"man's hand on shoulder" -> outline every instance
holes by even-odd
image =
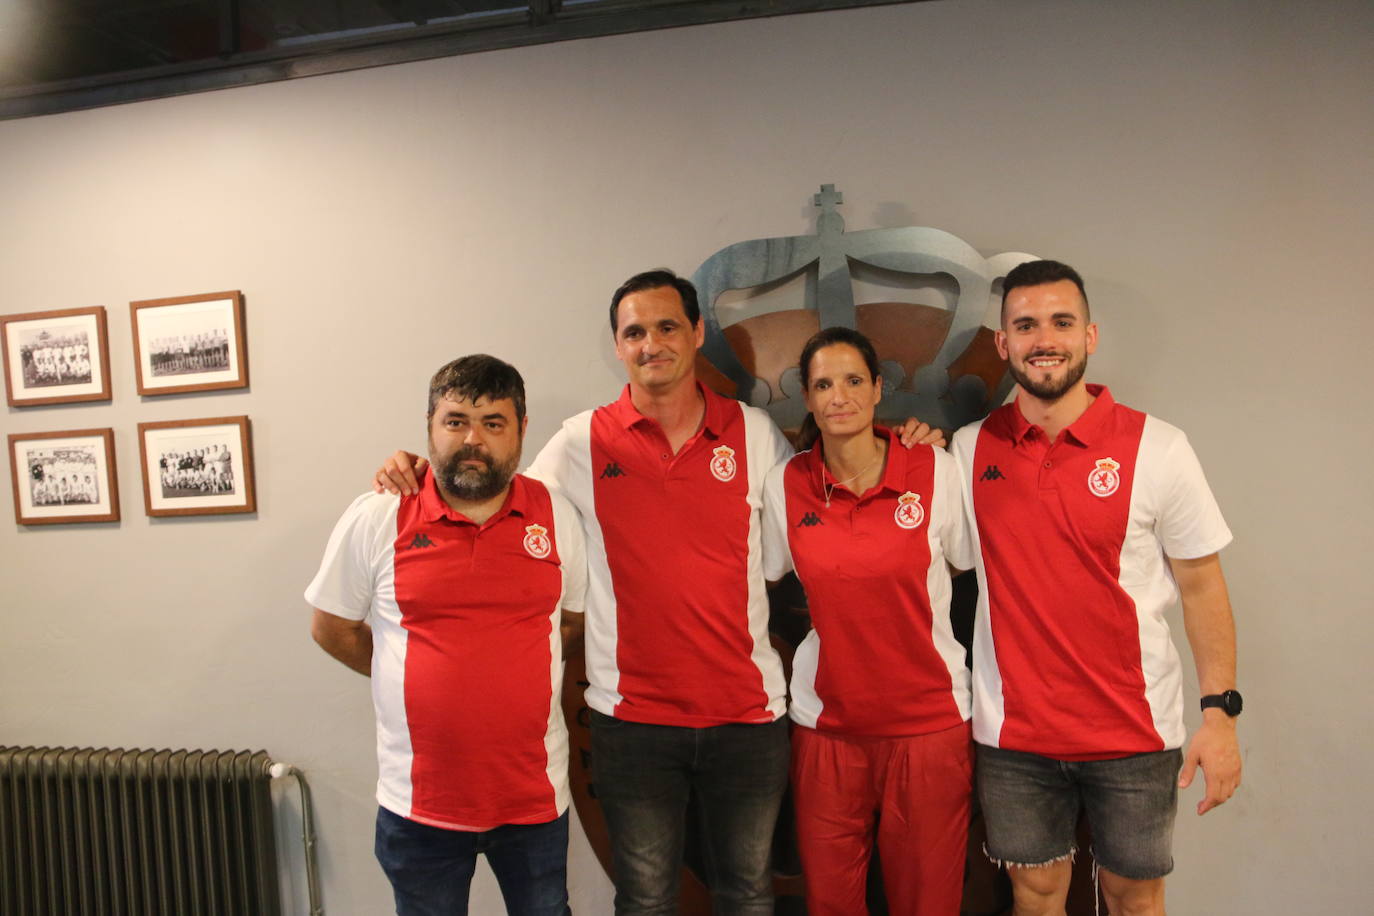
[[[917,445],[929,445],[942,448],[947,446],[946,437],[942,430],[932,427],[914,418],[908,418],[901,426],[895,429],[902,446],[909,449]]]
[[[1204,721],[1187,746],[1178,784],[1181,789],[1191,786],[1197,768],[1201,766],[1205,778],[1206,794],[1197,805],[1197,813],[1201,815],[1227,801],[1240,785],[1242,765],[1238,744],[1235,719],[1228,717],[1221,710],[1209,709],[1204,712]]]
[[[419,491],[419,481],[428,465],[428,461],[424,458],[403,450],[397,450],[374,475],[372,485],[375,492],[405,495],[416,495]]]

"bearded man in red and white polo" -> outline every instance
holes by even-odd
[[[631,276],[611,297],[610,325],[628,383],[617,401],[567,420],[532,463],[529,473],[569,499],[581,516],[589,552],[585,655],[597,794],[609,828],[616,883],[615,911],[622,916],[676,912],[689,796],[697,797],[710,886],[717,912],[736,914],[773,913],[771,856],[774,827],[789,772],[785,685],[781,660],[769,641],[766,587],[762,571],[761,511],[766,473],[793,450],[766,412],[712,392],[697,380],[694,362],[705,332],[694,286],[668,270],[653,270]],[[414,476],[410,454],[398,452],[376,476],[376,486],[407,493],[427,478]]]
[[[1201,765],[1208,791],[1197,807],[1199,815],[1226,801],[1240,783],[1241,765],[1234,722],[1242,704],[1235,688],[1235,629],[1218,551],[1232,539],[1188,441],[1178,428],[1115,402],[1107,388],[1084,382],[1084,370],[1098,339],[1081,277],[1066,264],[1036,260],[1019,266],[1006,276],[997,346],[1019,386],[1015,400],[956,433],[954,441],[975,526],[980,594],[973,649],[973,734],[978,746],[978,787],[988,829],[987,854],[1010,869],[1017,916],[1064,913],[1079,810],[1088,815],[1103,893],[1113,914],[1164,914],[1164,877],[1172,868],[1171,843],[1178,788],[1188,786]],[[1185,746],[1181,664],[1163,615],[1179,596],[1202,693],[1203,725]]]
[[[737,916],[773,913],[771,858],[775,822],[787,782],[789,757],[783,665],[769,641],[767,600],[762,557],[762,509],[765,475],[793,449],[765,411],[719,395],[697,380],[695,365],[705,330],[694,285],[668,270],[650,270],[627,279],[612,295],[608,316],[617,354],[628,380],[619,400],[568,419],[537,456],[528,473],[567,496],[582,517],[589,553],[585,654],[597,794],[611,837],[618,916],[676,913],[689,798],[696,798],[714,909]],[[375,488],[408,493],[419,484],[413,455],[398,451],[374,477]],[[902,445],[944,442],[937,430],[908,419],[898,438]]]
[[[526,424],[524,383],[515,368],[491,356],[473,355],[443,366],[430,382],[428,451],[433,470],[411,495],[366,494],[354,501],[333,530],[320,570],[305,593],[315,609],[311,632],[325,651],[359,673],[372,675],[379,764],[376,854],[393,886],[398,914],[465,913],[477,854],[485,852],[512,916],[561,916],[567,912],[568,740],[559,700],[564,668],[561,638],[580,628],[586,578],[582,527],[572,506],[541,483],[516,474]]]

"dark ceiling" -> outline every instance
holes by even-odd
[[[7,89],[213,58],[226,53],[258,52],[303,43],[449,21],[495,9],[525,8],[513,0],[327,0],[240,0],[228,3],[217,0],[24,0],[0,3],[0,18],[5,52],[0,61],[0,87]]]
[[[461,0],[37,0],[0,0],[0,118],[26,116],[495,48],[709,22],[914,0]]]

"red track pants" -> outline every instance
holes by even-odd
[[[971,801],[973,763],[970,726],[967,722],[948,730],[914,737],[861,737],[833,735],[793,726],[792,781],[808,911],[813,916],[862,916],[866,914],[865,887],[875,834],[881,855],[885,893],[892,916],[957,916],[960,910]]]

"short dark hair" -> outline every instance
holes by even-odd
[[[1043,259],[1025,262],[1013,268],[1006,276],[1003,282],[1003,290],[1001,303],[1003,316],[1009,293],[1015,288],[1036,286],[1068,280],[1074,283],[1081,295],[1085,308],[1085,317],[1090,317],[1089,305],[1083,281],[1079,273],[1067,264],[1053,260]]]
[[[677,291],[681,299],[684,311],[692,326],[696,327],[700,320],[700,310],[697,290],[691,282],[666,268],[660,268],[639,273],[626,280],[613,294],[609,310],[610,324],[613,335],[618,332],[618,313],[620,302],[626,295],[658,288],[671,287]]]
[[[871,381],[877,382],[881,375],[876,351],[870,339],[859,331],[844,326],[833,326],[819,331],[806,342],[801,353],[798,366],[804,391],[810,386],[810,365],[816,353],[828,346],[843,344],[851,346],[859,352],[870,372]],[[820,430],[812,414],[808,412],[803,419],[796,438],[796,446],[800,451],[810,448],[820,436]]]
[[[431,419],[441,398],[451,395],[475,402],[480,399],[491,401],[509,399],[513,402],[517,422],[522,422],[526,411],[524,383],[520,373],[511,365],[497,358],[484,354],[472,354],[452,361],[438,370],[431,379],[429,387],[427,419]]]

